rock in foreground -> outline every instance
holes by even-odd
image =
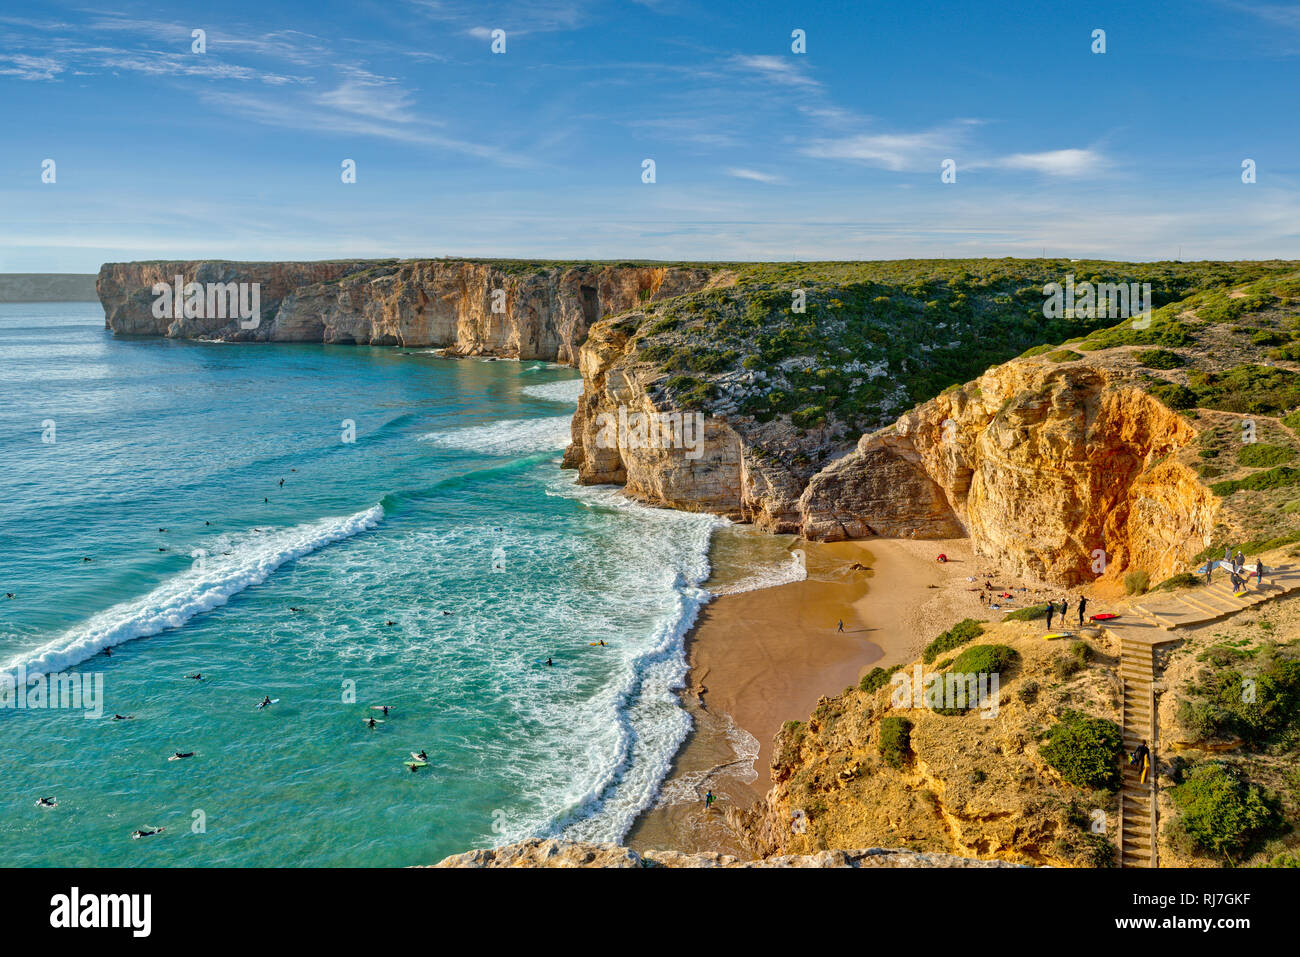
[[[480,849],[449,857],[433,866],[451,868],[483,868],[504,867],[527,868],[627,868],[650,867],[691,868],[729,867],[734,868],[843,868],[873,867],[894,868],[959,867],[1020,867],[1007,862],[970,859],[949,854],[878,848],[824,851],[815,854],[779,856],[747,861],[716,853],[685,853],[653,850],[640,853],[629,848],[609,843],[564,842],[553,839],[533,838],[492,849]]]

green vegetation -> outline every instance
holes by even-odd
[[[1257,472],[1244,478],[1213,483],[1210,487],[1211,491],[1221,497],[1226,497],[1240,490],[1266,490],[1300,484],[1300,469],[1288,466],[1280,466],[1263,472]]]
[[[1069,783],[1077,787],[1113,791],[1118,790],[1121,779],[1118,763],[1121,754],[1122,736],[1120,727],[1108,719],[1092,718],[1078,712],[1072,711],[1065,713],[1059,722],[1047,731],[1049,742],[1040,751],[1047,763]]]
[[[1032,621],[1044,619],[1048,607],[1048,603],[1044,602],[1008,613],[1003,616],[1003,621]]]
[[[1138,362],[1145,367],[1163,370],[1168,370],[1182,367],[1185,363],[1184,359],[1177,353],[1162,349],[1147,349],[1138,351],[1133,355]]]
[[[895,716],[883,718],[880,724],[879,752],[883,762],[896,769],[900,769],[906,764],[911,755],[910,734],[913,725],[908,719]]]
[[[983,633],[982,623],[977,620],[968,618],[956,624],[941,634],[926,646],[922,653],[922,660],[928,664],[933,663],[939,655],[966,644]]]
[[[1257,674],[1248,675],[1229,667],[1222,667],[1213,673],[1205,683],[1190,686],[1189,691],[1194,697],[1179,703],[1178,718],[1199,740],[1238,737],[1249,746],[1258,748],[1275,741],[1289,741],[1294,735],[1300,710],[1300,662],[1279,656],[1271,658]],[[1228,663],[1226,656],[1217,662],[1222,666]],[[1238,652],[1231,657],[1240,658],[1243,653]]]
[[[858,689],[865,692],[872,692],[890,683],[891,676],[903,666],[896,665],[888,669],[876,667],[861,679]]]
[[[1232,863],[1261,840],[1283,831],[1285,827],[1279,800],[1225,765],[1216,762],[1196,766],[1169,793],[1180,814],[1169,824],[1169,834],[1176,846],[1185,853],[1217,857]]]
[[[997,644],[971,646],[958,655],[951,665],[950,671],[965,674],[986,674],[1001,673],[1007,670],[1019,660],[1019,653],[1009,646]]]
[[[1243,445],[1237,455],[1237,461],[1239,465],[1249,467],[1268,467],[1275,466],[1293,459],[1296,451],[1287,447],[1265,443],[1257,442]]]
[[[1148,572],[1141,570],[1133,570],[1125,573],[1123,578],[1126,595],[1142,595],[1148,590],[1150,581]]]
[[[1074,361],[1093,348],[1129,343],[1176,348],[1196,342],[1195,329],[1177,318],[1186,297],[1252,282],[1275,282],[1291,268],[1285,263],[1119,263],[1005,259],[831,263],[680,264],[730,270],[736,285],[658,301],[655,316],[639,316],[640,355],[669,377],[686,376],[692,381],[667,388],[700,408],[720,398],[699,384],[715,373],[743,369],[754,374],[754,383],[732,393],[739,412],[764,422],[783,416],[803,428],[826,426],[846,436],[889,425],[903,409],[977,377],[986,369],[1021,354],[1041,354],[1056,362]],[[1071,314],[1049,318],[1044,315],[1044,286],[1068,275],[1093,284],[1151,282],[1155,312],[1150,329],[1134,330],[1130,321],[1109,329],[1114,319]]]
[[[1177,574],[1155,586],[1155,590],[1166,591],[1172,591],[1181,588],[1197,587],[1203,584],[1203,579],[1191,573],[1184,572]]]

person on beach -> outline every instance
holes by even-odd
[[[1232,564],[1232,553],[1230,545],[1225,545],[1223,560],[1224,564]]]
[[[1261,558],[1257,558],[1256,563],[1256,571],[1257,583],[1262,586],[1264,583],[1265,566]]]
[[[837,631],[840,632],[844,632],[844,627],[842,619],[838,620]]]
[[[1239,549],[1234,556],[1234,564],[1239,572],[1245,561],[1245,559],[1243,554]]]
[[[1062,627],[1067,627],[1065,624],[1069,609],[1067,600],[1063,599],[1061,603],[1060,612],[1060,618]]]
[[[1050,599],[1047,603],[1046,612],[1046,627],[1049,632],[1051,631],[1053,617],[1055,610],[1055,605]]]
[[[1081,595],[1078,604],[1078,623],[1081,628],[1084,623],[1085,613],[1087,605],[1087,600],[1085,596]]]
[[[1213,560],[1207,560],[1205,570],[1205,581],[1206,585],[1211,584],[1212,576],[1212,571],[1215,564]]]
[[[710,809],[716,798],[711,789],[706,794],[705,798],[706,810]]]

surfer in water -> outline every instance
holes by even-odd
[[[50,797],[40,797],[36,803],[36,806],[46,808],[57,808],[57,799]]]
[[[279,487],[283,487],[285,481],[282,477],[279,481]]]
[[[151,828],[147,829],[138,829],[132,832],[132,839],[138,839],[158,834],[165,830],[165,827],[160,827],[155,829]]]
[[[204,680],[201,672],[196,674],[186,676],[187,679],[200,681]]]
[[[15,593],[6,593],[5,596],[8,599],[14,599],[17,597]]]
[[[377,728],[377,723],[375,719],[371,716],[366,723],[369,729],[373,729]]]
[[[112,653],[111,647],[106,647],[102,650],[105,657],[111,657]]]
[[[185,752],[183,753],[178,751],[173,753],[173,755],[167,760],[178,760],[188,758],[194,756],[194,752]]]
[[[391,627],[396,625],[395,621],[389,620],[385,622],[385,625]]]
[[[260,709],[271,705],[272,701],[268,696],[264,696],[263,700],[259,704],[257,707]]]
[[[418,760],[427,762],[428,758],[426,751],[423,748],[417,755]]]
[[[551,658],[549,657],[548,657],[545,663],[547,667],[553,667],[553,663]]]
[[[114,714],[111,720],[117,721],[120,720],[129,720],[133,719],[133,715],[128,715]]]
[[[712,805],[716,800],[716,798],[710,788],[706,794],[705,798],[706,810],[710,809]]]

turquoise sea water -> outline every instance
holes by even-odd
[[[689,723],[671,690],[685,673],[680,641],[702,600],[713,517],[637,507],[609,489],[580,489],[558,463],[578,389],[574,371],[545,363],[442,359],[429,352],[306,345],[237,345],[111,338],[97,304],[0,305],[0,592],[18,596],[0,600],[0,673],[103,675],[105,717],[87,720],[84,709],[0,708],[0,865],[408,865],[532,834],[618,840],[654,794]],[[394,711],[373,731],[362,723],[382,703]],[[401,763],[423,748],[430,765],[414,774]],[[159,827],[162,834],[132,841],[132,830]],[[355,423],[355,442],[345,441],[345,419]],[[280,702],[256,711],[264,694]]]

